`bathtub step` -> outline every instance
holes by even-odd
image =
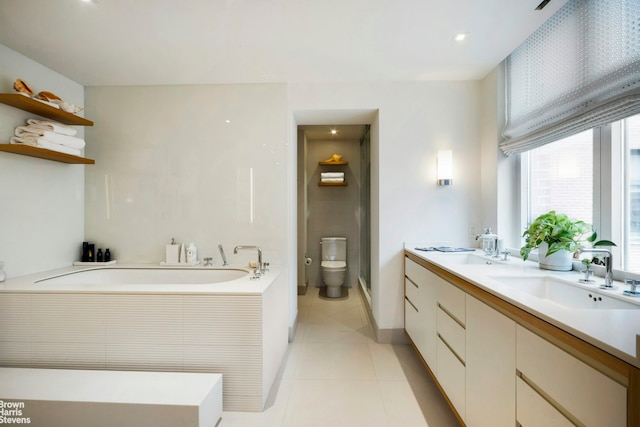
[[[173,426],[215,427],[222,415],[222,375],[209,373],[142,372],[134,371],[69,370],[55,369],[0,368],[0,416],[7,418],[28,419],[31,426],[63,427],[88,426],[102,427],[121,426],[152,427]]]

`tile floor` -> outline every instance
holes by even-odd
[[[349,289],[348,297],[332,300],[321,297],[318,288],[310,288],[306,295],[298,297],[299,323],[293,342],[289,344],[287,356],[263,413],[224,412],[219,427],[283,426],[288,427],[404,427],[421,426],[438,427],[459,426],[455,418],[413,349],[410,345],[379,344],[375,342],[366,314],[362,298],[356,288]]]

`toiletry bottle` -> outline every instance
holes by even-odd
[[[98,248],[97,254],[96,257],[97,257],[96,261],[99,262],[103,262],[104,260],[103,253],[101,248]]]
[[[83,242],[82,247],[81,261],[83,262],[87,262],[88,260],[88,242]]]
[[[87,256],[87,262],[95,262],[94,249],[94,244],[90,244],[88,245]]]
[[[6,274],[3,269],[4,267],[4,262],[1,262],[0,260],[0,283],[4,282],[6,279]]]
[[[104,262],[110,262],[111,260],[111,256],[110,249],[108,248],[106,248],[104,255]]]

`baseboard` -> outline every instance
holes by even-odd
[[[362,286],[358,286],[360,295],[363,301],[364,306],[377,343],[384,344],[408,344],[410,343],[404,330],[404,328],[380,329],[378,326],[370,305],[369,299]]]
[[[288,335],[288,340],[290,343],[293,342],[298,325],[299,313],[297,310],[293,325],[289,327],[288,331],[289,337]]]

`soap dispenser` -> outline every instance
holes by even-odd
[[[490,227],[485,228],[483,234],[476,236],[476,241],[478,238],[482,239],[482,248],[486,256],[490,256],[494,254],[497,250],[497,242],[498,236],[492,233]]]

